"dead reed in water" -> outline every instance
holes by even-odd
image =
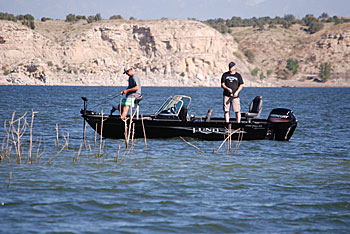
[[[146,133],[143,120],[143,116],[141,113],[141,120],[143,131],[144,136],[145,148],[147,148],[147,146]]]
[[[9,175],[9,179],[7,187],[8,190],[10,187],[11,182],[12,178],[12,170]]]
[[[59,134],[58,125],[56,122],[56,138],[55,145],[58,146],[59,146]]]
[[[231,136],[241,130],[240,129],[239,127],[237,130],[236,128],[236,130],[231,132],[224,140],[219,147],[215,153],[216,155],[218,153],[221,148],[224,144]]]
[[[28,123],[27,118],[27,112],[16,120],[15,117],[16,113],[14,111],[10,121],[4,121],[4,129],[5,135],[3,139],[2,144],[0,155],[1,160],[5,158],[11,163],[11,156],[14,156],[17,164],[21,164],[24,160],[25,163],[32,164],[33,162],[33,151],[34,147],[33,142],[35,142],[33,138],[33,128],[35,113],[32,109],[31,121],[32,122]],[[41,138],[37,147],[37,152],[35,162],[38,162],[43,152],[40,150],[41,144]],[[29,140],[25,140],[24,142],[29,141],[29,145],[22,142],[25,134],[29,127]],[[26,158],[24,153],[27,147],[28,153]],[[12,151],[13,147],[15,151],[13,155]]]
[[[179,138],[189,145],[195,148],[202,153],[204,153],[200,148],[185,140],[183,137],[179,136]]]
[[[243,132],[241,131],[239,131],[238,139],[236,143],[235,151],[233,152],[237,153],[240,145],[243,139]]]

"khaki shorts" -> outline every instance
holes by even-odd
[[[240,99],[239,97],[237,98],[230,97],[224,96],[224,102],[223,106],[224,112],[229,112],[230,110],[230,105],[232,105],[232,108],[234,112],[240,112]]]

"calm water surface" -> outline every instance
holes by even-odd
[[[34,87],[0,86],[0,132],[1,140],[5,136],[3,122],[11,118],[12,112],[16,111],[18,117],[28,111],[29,119],[32,109],[37,112],[34,122],[34,139],[42,138],[42,145],[45,149],[39,165],[17,164],[13,156],[10,163],[6,159],[0,162],[0,201],[0,233],[94,232],[103,233],[224,233],[246,232],[253,233],[299,232],[350,233],[350,123],[350,88],[245,88],[241,95],[242,112],[247,111],[249,103],[257,95],[262,95],[264,103],[261,117],[266,118],[273,107],[287,107],[294,110],[299,122],[298,128],[289,142],[266,141],[242,141],[237,152],[228,153],[223,149],[217,154],[212,154],[222,142],[209,142],[192,139],[186,139],[201,149],[203,154],[179,139],[166,139],[148,140],[146,149],[143,139],[138,139],[132,152],[127,152],[122,140],[104,139],[103,156],[100,160],[90,154],[84,147],[77,162],[73,164],[73,156],[77,154],[81,143],[83,122],[79,115],[82,105],[81,96],[88,96],[90,108],[97,104],[95,110],[109,111],[114,100],[98,105],[103,101],[120,92],[123,87]],[[209,108],[214,108],[213,116],[223,117],[221,104],[222,92],[220,88],[165,88],[143,87],[145,97],[141,104],[141,113],[152,114],[169,95],[182,94],[192,96],[190,113],[205,116]],[[63,136],[69,136],[69,149],[58,153],[62,146],[55,146],[56,123],[59,127],[60,144],[64,144]],[[88,127],[87,134],[93,153],[98,152],[94,145],[94,132]],[[28,135],[23,138],[25,159],[27,152]],[[39,145],[36,141],[34,149]],[[117,155],[119,144],[121,148]]]

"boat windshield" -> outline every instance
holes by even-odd
[[[171,97],[170,97],[165,101],[161,107],[156,113],[156,115],[174,115],[178,116],[183,106],[187,110],[189,106],[191,101],[191,98],[186,96],[178,95],[177,96]]]

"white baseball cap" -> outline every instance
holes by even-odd
[[[127,66],[124,67],[124,70],[123,74],[127,73],[128,71],[132,69],[131,67],[127,65]]]

